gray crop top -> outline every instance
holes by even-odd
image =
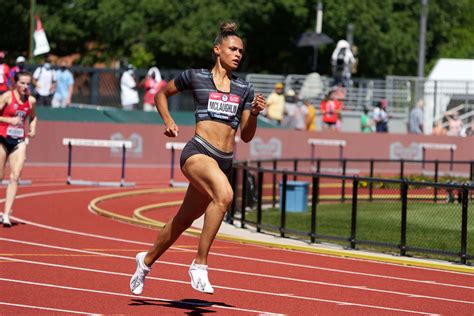
[[[250,110],[252,102],[254,98],[254,90],[252,85],[233,74],[231,80],[230,93],[217,90],[212,77],[212,73],[206,69],[190,69],[181,73],[174,81],[178,91],[190,90],[193,95],[195,107],[195,116],[196,122],[207,120],[212,120],[217,121],[232,127],[233,129],[237,129],[240,123],[243,110]]]

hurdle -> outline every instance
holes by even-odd
[[[190,184],[187,182],[179,182],[174,180],[174,172],[175,158],[176,150],[181,150],[185,147],[186,143],[182,142],[168,142],[164,145],[167,150],[171,150],[171,160],[170,177],[169,184],[170,182],[170,187],[186,187]]]
[[[132,142],[130,141],[107,140],[93,139],[63,138],[62,142],[64,146],[68,146],[68,169],[67,184],[72,185],[84,185],[107,186],[118,186],[122,187],[127,186],[133,186],[136,184],[132,182],[125,182],[125,167],[126,149],[132,149]],[[101,181],[78,180],[72,179],[72,146],[91,147],[121,148],[122,148],[121,178],[119,182]]]
[[[27,186],[32,185],[32,180],[27,180],[19,179],[18,184],[18,185],[23,186]],[[2,179],[0,183],[0,185],[5,186],[9,184],[11,182],[7,179]],[[29,138],[25,138],[25,141],[26,145],[29,145]]]
[[[449,150],[450,152],[450,171],[452,171],[453,170],[454,152],[457,148],[458,147],[454,144],[431,143],[420,143],[420,145],[422,149],[422,168],[426,167],[425,166],[426,149],[441,150]]]
[[[331,146],[335,147],[338,146],[339,148],[339,158],[342,164],[342,161],[344,156],[343,154],[344,148],[346,145],[346,141],[344,140],[330,139],[323,139],[309,138],[308,140],[308,144],[310,144],[311,148],[311,159],[315,159],[315,147],[316,145],[325,146]]]

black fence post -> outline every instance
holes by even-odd
[[[230,210],[227,213],[226,220],[229,224],[233,224],[235,213],[237,198],[236,199],[237,193],[237,170],[238,170],[235,164],[234,165],[232,169],[231,180],[231,184],[234,194],[234,198],[232,202]]]
[[[358,191],[358,187],[359,181],[357,176],[354,176],[353,180],[352,197],[352,207],[351,226],[351,230],[350,245],[351,249],[355,249],[356,243],[356,235],[357,217],[357,213]]]
[[[259,232],[261,231],[262,213],[262,206],[263,186],[263,173],[260,169],[258,172],[258,194],[257,213],[257,232]]]
[[[316,218],[317,205],[319,201],[319,177],[314,177],[313,175],[312,182],[312,194],[311,215],[311,227],[310,240],[313,244],[316,240],[316,224],[317,216]]]
[[[344,202],[345,200],[345,179],[342,180],[341,191],[341,202]],[[344,159],[342,161],[342,175],[345,176],[346,174],[346,169],[347,161],[348,160]]]
[[[272,178],[273,187],[272,188],[272,207],[275,208],[276,204],[276,178],[277,176],[275,172],[277,168],[277,159],[273,160],[273,170],[274,172]]]
[[[437,183],[438,183],[439,173],[439,161],[437,160],[435,160],[435,165],[434,178],[434,182]],[[438,201],[437,200],[438,191],[438,187],[434,187],[434,202]]]
[[[402,181],[401,186],[401,198],[402,202],[401,219],[401,227],[400,248],[400,255],[405,257],[406,253],[406,235],[407,219],[408,189],[408,184],[404,181]]]
[[[468,219],[468,198],[469,190],[468,192],[467,184],[464,184],[462,190],[462,213],[461,236],[461,244],[460,259],[462,264],[466,264],[467,262],[467,233],[468,227],[467,229]]]
[[[318,159],[317,162],[317,170],[316,168],[317,173],[320,173],[321,169],[321,159]]]
[[[400,180],[403,180],[404,178],[404,165],[405,163],[403,159],[401,159],[400,162]]]
[[[245,228],[245,216],[247,200],[247,186],[248,170],[248,166],[247,162],[244,162],[243,166],[243,170],[242,189],[241,208],[241,228]]]
[[[286,211],[287,183],[287,177],[288,177],[286,173],[283,173],[282,188],[282,192],[280,197],[281,201],[281,209],[280,230],[280,235],[281,237],[285,237],[286,222]]]
[[[293,171],[296,172],[298,171],[298,160],[296,159],[294,159],[293,164]],[[293,176],[293,180],[295,181],[297,180],[297,176],[295,173]]]
[[[373,201],[373,183],[371,180],[369,183],[369,200],[372,201]],[[373,178],[374,174],[374,161],[372,158],[370,161],[370,173],[369,177],[372,178]]]

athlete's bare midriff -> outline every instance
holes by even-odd
[[[197,134],[203,138],[216,148],[224,152],[232,152],[234,147],[234,139],[236,132],[232,127],[222,123],[208,120],[197,122],[195,132]]]

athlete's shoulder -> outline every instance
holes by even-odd
[[[238,86],[239,86],[244,89],[253,89],[253,85],[247,81],[237,75],[238,74],[232,73],[232,79],[234,83]]]

